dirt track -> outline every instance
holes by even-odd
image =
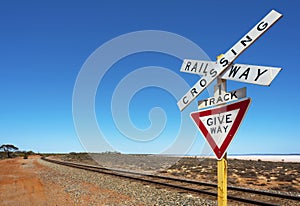
[[[78,203],[76,199],[72,195],[64,186],[61,182],[51,181],[44,176],[55,176],[55,171],[41,163],[43,163],[39,156],[30,156],[29,159],[18,158],[1,160],[0,163],[1,167],[0,172],[0,205],[25,205],[35,205],[87,205],[83,203]],[[91,184],[92,185],[85,185],[85,189],[90,191],[94,194],[106,194],[101,196],[101,200],[97,200],[97,205],[104,205],[107,203],[117,203],[126,197],[120,194],[118,199],[118,195],[113,191],[104,190]],[[87,203],[92,202],[90,195],[80,196]],[[64,177],[63,181],[69,177]]]
[[[44,170],[48,169],[38,164],[38,158],[40,158],[36,156],[29,159],[24,159],[20,158],[12,159],[1,160],[0,181],[0,195],[1,205],[54,205],[58,202],[66,206],[69,201],[70,204],[70,199],[68,195],[63,192],[59,185],[49,185],[46,187],[44,182],[39,178],[38,171]],[[51,198],[55,195],[55,199]]]

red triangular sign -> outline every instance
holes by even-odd
[[[195,112],[191,113],[191,117],[208,142],[215,154],[218,160],[222,159],[229,145],[236,133],[244,117],[251,102],[251,98],[247,98],[233,103],[205,110]]]

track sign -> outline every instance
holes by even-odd
[[[225,103],[243,98],[247,97],[246,96],[246,89],[245,87],[243,88],[229,92],[221,92],[221,90],[219,91],[219,95],[203,100],[198,101],[198,109],[201,109],[207,107],[218,105]]]
[[[217,61],[214,67],[209,71],[208,71],[206,76],[203,76],[177,103],[178,107],[179,107],[180,111],[184,110],[197,96],[205,90],[207,86],[208,86],[228,68],[229,68],[233,61],[245,50],[251,45],[264,33],[275,23],[283,16],[276,11],[272,10],[257,24],[245,35],[231,48],[220,58]]]
[[[218,107],[210,109],[195,112],[191,113],[191,117],[194,121],[196,125],[202,133],[211,147],[215,154],[218,160],[222,159],[228,147],[236,133],[247,111],[252,99],[248,98],[233,103]]]

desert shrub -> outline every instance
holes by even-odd
[[[23,159],[28,159],[28,152],[25,151],[24,154]]]

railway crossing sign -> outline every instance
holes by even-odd
[[[246,49],[275,23],[283,16],[275,10],[272,10],[257,24],[245,35],[231,48],[220,58],[216,62],[213,66],[206,70],[204,74],[198,82],[179,100],[177,104],[180,110],[181,111],[185,109],[189,104],[213,82],[216,78],[221,77],[222,73],[228,68],[232,65],[233,61]],[[244,72],[239,75],[235,74],[240,81],[247,80],[250,74],[250,69],[246,69]],[[257,69],[258,72],[256,77],[251,81],[253,82],[258,81],[259,76],[263,75],[263,71]],[[235,75],[234,77],[230,76],[230,78],[235,80]],[[239,69],[235,69],[236,73],[238,73]]]
[[[247,111],[252,99],[248,98],[233,103],[222,106],[216,107],[211,109],[203,110],[191,113],[191,117],[196,125],[202,133],[213,150],[218,160],[222,159],[228,147],[235,135]]]
[[[198,108],[201,109],[208,107],[217,106],[213,108],[192,112],[191,117],[208,142],[215,154],[218,160],[218,205],[227,205],[227,164],[226,151],[229,145],[236,133],[246,113],[251,102],[251,98],[246,98],[246,88],[241,89],[229,92],[226,92],[226,80],[232,80],[260,85],[268,86],[278,74],[282,68],[239,64],[234,64],[233,61],[246,49],[275,23],[283,16],[276,11],[272,10],[231,48],[223,55],[219,55],[216,62],[208,61],[185,59],[181,67],[181,72],[203,75],[198,81],[177,103],[181,112],[201,93],[216,79],[218,80],[215,90],[214,97],[209,98],[198,102]],[[232,101],[237,101],[233,103],[225,104]]]

